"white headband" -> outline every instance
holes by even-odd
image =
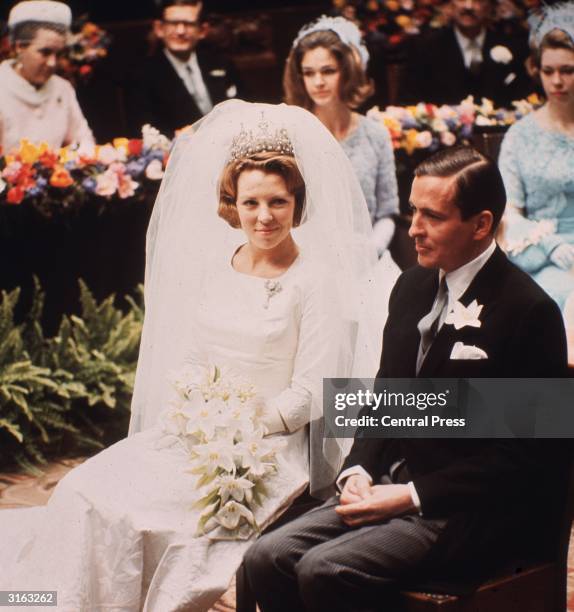
[[[316,21],[302,27],[293,43],[293,47],[296,47],[305,36],[314,32],[329,30],[334,32],[344,44],[355,47],[359,54],[363,67],[366,68],[369,58],[369,54],[365,45],[363,44],[360,31],[354,23],[342,17],[330,17],[323,15]]]
[[[530,16],[528,20],[531,29],[530,38],[538,47],[544,36],[554,29],[560,30],[566,33],[574,44],[574,2],[563,2],[551,6],[545,5],[537,12]]]
[[[67,28],[71,27],[72,17],[71,9],[64,3],[51,0],[26,0],[19,3],[13,7],[9,14],[8,23],[10,29],[21,23],[30,21],[52,23],[64,26]]]

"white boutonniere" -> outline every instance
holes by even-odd
[[[454,307],[448,314],[445,320],[446,324],[454,325],[456,330],[458,330],[466,326],[481,328],[481,322],[479,318],[483,305],[478,304],[477,300],[473,300],[467,308],[461,303],[459,301],[455,302]]]
[[[237,87],[234,85],[232,85],[228,87],[226,91],[226,97],[229,98],[233,98],[237,96]]]
[[[222,69],[213,69],[215,70],[211,70],[209,74],[213,77],[225,77],[226,75],[226,70]]]
[[[497,63],[507,64],[511,62],[513,58],[511,51],[507,47],[500,45],[496,45],[491,49],[490,54],[492,60]]]

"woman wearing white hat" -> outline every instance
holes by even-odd
[[[16,54],[16,59],[3,61],[0,65],[0,144],[4,153],[17,149],[22,138],[35,142],[44,142],[54,148],[73,143],[93,144],[94,138],[79,105],[73,88],[70,83],[54,74],[58,56],[65,49],[67,33],[71,23],[71,10],[65,3],[48,0],[28,0],[18,4],[11,10],[8,20],[10,39]]]

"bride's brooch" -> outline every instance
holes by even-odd
[[[266,294],[266,300],[262,308],[268,309],[271,298],[273,297],[282,291],[282,287],[280,283],[276,281],[269,279],[265,281],[264,286]]]

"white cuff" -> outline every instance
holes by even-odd
[[[361,465],[355,465],[357,466],[352,466],[344,470],[339,476],[336,481],[336,485],[339,491],[343,491],[342,490],[344,486],[344,481],[349,477],[353,475],[362,475],[366,476],[369,480],[369,484],[372,485],[372,478]]]
[[[408,486],[412,501],[418,512],[420,516],[424,515],[422,513],[421,502],[413,482],[409,481],[407,484]]]

